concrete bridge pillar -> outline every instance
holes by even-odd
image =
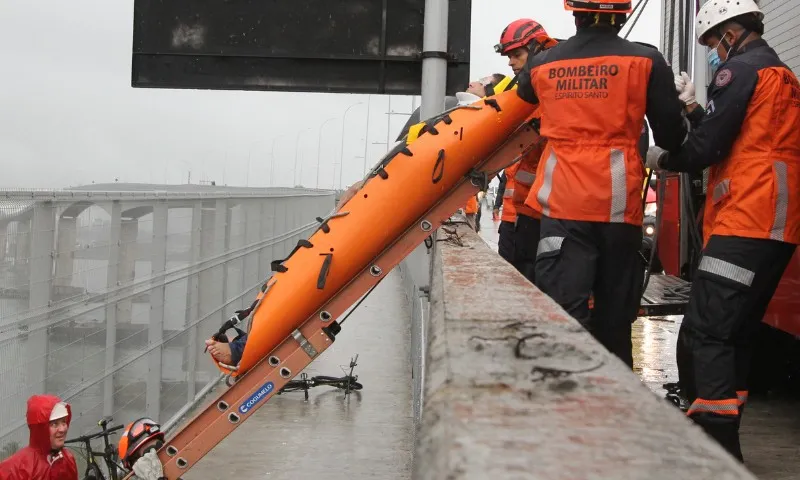
[[[224,300],[224,268],[222,264],[209,268],[204,268],[199,275],[199,318],[203,318],[199,332],[201,340],[208,338],[217,330],[223,321],[223,311],[220,307]],[[227,200],[221,199],[203,204],[201,224],[201,259],[207,261],[224,253],[226,243],[227,204]]]
[[[117,311],[119,307],[116,303],[108,303],[106,307],[106,326],[105,375],[103,389],[103,416],[111,416],[114,410],[113,393],[113,376],[111,372],[114,366],[117,334]],[[121,252],[122,220],[121,216],[122,208],[120,201],[113,201],[109,209],[111,213],[107,274],[107,289],[112,290],[116,288],[119,277]]]
[[[260,239],[265,241],[273,238],[276,234],[275,225],[275,199],[271,198],[260,199]],[[259,274],[261,278],[265,278],[271,273],[270,266],[271,261],[276,258],[274,252],[277,250],[273,244],[264,247],[259,250]]]
[[[249,306],[254,299],[257,288],[252,288],[264,278],[260,269],[260,256],[258,251],[254,251],[245,256],[243,261],[242,278],[243,290],[248,290],[242,298],[242,306]],[[262,227],[261,208],[260,200],[250,200],[244,204],[244,244],[248,246],[266,239],[260,237]]]
[[[139,223],[138,218],[126,218],[122,217],[120,223],[119,259],[117,270],[117,285],[121,286],[131,283],[135,278],[135,264],[137,252],[137,242]],[[132,323],[132,298],[127,298],[117,302],[117,324],[128,323]]]
[[[15,265],[17,266],[26,265],[30,257],[30,246],[31,240],[30,236],[31,222],[30,218],[18,221],[17,226],[17,232],[15,236]]]
[[[72,277],[74,272],[74,265],[75,245],[77,238],[77,217],[59,217],[58,222],[56,256],[56,273],[54,281],[54,285],[59,286],[71,286]]]
[[[55,216],[55,206],[50,202],[42,202],[35,205],[33,218],[31,222],[30,248],[31,254],[29,264],[29,310],[45,309],[50,305],[53,276],[54,243],[56,221]],[[48,341],[47,334],[47,329],[43,324],[35,327],[29,334],[26,341],[25,350],[28,357],[28,369],[27,382],[30,394],[39,393],[46,391]]]
[[[7,234],[7,230],[8,224],[2,224],[0,227],[0,262],[4,262],[8,253],[9,244]]]
[[[189,327],[187,348],[185,352],[187,369],[187,401],[192,401],[196,394],[196,386],[197,358],[201,340],[198,335],[198,324]],[[202,231],[201,227],[202,213],[202,202],[198,201],[192,206],[191,233],[189,252],[190,264],[195,265],[200,260],[201,256]],[[191,274],[187,280],[187,290],[185,316],[185,323],[187,327],[199,320],[199,274]]]
[[[148,324],[148,346],[151,347],[163,341],[163,329],[165,309],[165,285],[163,273],[166,269],[168,212],[167,200],[159,200],[153,207],[153,235],[150,252],[152,280],[150,294],[150,316]],[[163,345],[151,349],[148,355],[148,368],[146,398],[146,413],[152,418],[159,418],[161,406],[162,356]]]

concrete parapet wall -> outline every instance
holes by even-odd
[[[440,229],[433,257],[430,314],[427,337],[422,418],[416,441],[414,479],[656,479],[751,479],[755,478],[678,410],[650,391],[623,363],[609,353],[555,303],[528,282],[469,229],[459,225],[460,246],[445,240],[449,235]]]

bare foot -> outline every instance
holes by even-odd
[[[232,361],[231,349],[229,344],[227,343],[218,342],[212,339],[210,339],[205,341],[209,352],[217,361],[225,364],[230,365]]]

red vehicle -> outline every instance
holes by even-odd
[[[660,208],[661,223],[657,241],[657,253],[665,275],[653,275],[650,280],[657,279],[656,284],[648,286],[648,296],[663,294],[657,290],[664,285],[671,285],[673,290],[680,289],[684,294],[688,292],[689,283],[699,261],[699,247],[702,243],[702,217],[705,198],[703,176],[669,173],[655,182],[659,191],[664,193]],[[800,250],[798,250],[787,269],[767,311],[754,358],[753,373],[751,377],[752,386],[762,389],[795,384],[800,376],[800,279]],[[688,296],[678,296],[681,302],[675,302],[675,313],[683,307],[688,300]],[[699,243],[692,238],[699,234]],[[664,180],[664,185],[657,184]]]

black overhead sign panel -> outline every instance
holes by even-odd
[[[422,55],[424,0],[135,0],[132,69],[132,86],[148,88],[177,88],[407,94],[420,94]],[[449,0],[447,93],[452,94],[467,87],[469,71],[471,0]]]

